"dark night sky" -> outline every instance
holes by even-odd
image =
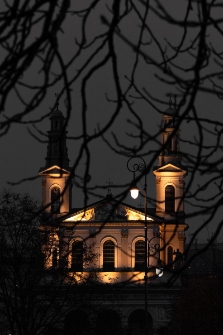
[[[13,186],[9,186],[6,182],[17,182],[25,178],[37,176],[39,168],[45,165],[46,148],[45,137],[37,132],[30,123],[20,125],[14,124],[6,135],[1,138],[0,152],[1,156],[0,173],[1,187],[11,187],[16,190],[29,193],[35,198],[41,201],[41,183],[39,178]],[[109,63],[95,75],[90,80],[87,87],[87,95],[88,107],[87,111],[88,129],[89,134],[93,134],[98,125],[102,126],[107,122],[115,108],[115,103],[106,100],[106,95],[111,100],[115,100],[113,80]],[[110,177],[114,185],[124,185],[131,181],[132,175],[127,169],[126,165],[128,158],[111,151],[101,138],[90,144],[91,154],[91,164],[90,169],[91,179],[90,186],[97,185],[105,186]],[[141,88],[145,88],[151,94],[164,102],[168,103],[168,94],[171,90],[175,94],[177,89],[157,79],[156,74],[161,74],[158,69],[146,63],[142,57],[139,62],[136,79]],[[120,141],[128,145],[133,146],[137,144],[139,139],[126,135],[126,132],[137,136],[137,131],[129,121],[135,122],[134,117],[130,115],[125,105],[120,114],[107,134],[106,139],[113,143],[111,132],[114,132]],[[222,111],[222,101],[215,96],[204,94],[199,94],[195,103],[200,117],[206,117],[215,120],[221,119]],[[151,135],[158,131],[161,120],[161,114],[143,101],[133,99],[135,109],[142,120],[145,130]],[[65,58],[69,59],[74,50],[70,47],[75,37],[80,37],[80,21],[69,14],[63,27],[64,32],[61,36],[61,49]],[[72,113],[68,128],[68,136],[78,136],[81,132],[81,96],[80,87],[81,79],[72,85]],[[182,28],[165,24],[151,14],[149,18],[151,27],[163,45],[166,39],[176,44],[182,35]],[[117,37],[116,46],[119,57],[119,69],[123,79],[123,86],[128,85],[124,75],[129,75],[133,62],[131,54],[131,48]],[[27,120],[34,120],[41,115],[46,115],[55,103],[55,93],[60,92],[63,86],[62,81],[48,90],[46,97],[38,108],[34,110]],[[109,18],[109,12],[103,1],[89,23],[88,38],[102,32],[104,28],[100,21],[100,11]],[[123,33],[134,43],[138,35],[138,23],[133,15],[129,17],[122,26]],[[168,10],[180,19],[185,11],[187,5],[187,1],[170,0],[168,4]],[[181,137],[193,141],[197,134],[197,129],[193,122],[184,122],[181,127]],[[13,92],[8,100],[4,114],[11,115],[22,108]],[[68,151],[71,165],[75,162],[80,146],[80,141],[69,139],[68,144]],[[41,83],[41,79],[38,73],[38,61],[25,73],[24,80]],[[79,207],[83,206],[83,195],[81,190],[73,187],[73,207]],[[152,172],[149,173],[148,180],[148,194],[155,197],[155,184]],[[147,153],[145,159],[149,162],[152,156],[151,152],[158,148],[157,144],[149,142],[143,153]],[[156,46],[152,43],[144,46],[144,51],[154,56],[158,55]],[[50,121],[46,119],[36,125],[44,134],[50,127]],[[189,220],[190,230],[190,235],[198,225],[203,222],[203,218]],[[66,107],[62,96],[59,108],[66,117]],[[133,202],[129,196],[123,201],[138,207],[140,199]],[[81,176],[85,162],[82,159],[76,173]],[[183,56],[179,56],[179,63],[184,62],[190,64],[190,58]],[[181,150],[186,152],[194,149],[182,142]],[[74,73],[81,63],[80,61],[70,68],[70,74]],[[210,32],[210,40],[217,45],[218,37]],[[41,142],[29,135],[28,129],[41,138]],[[200,236],[201,241],[207,239],[208,234],[205,230]],[[168,105],[156,104],[161,113]],[[194,32],[191,28],[188,33],[188,40],[192,39]],[[102,189],[98,192],[99,196],[105,196],[107,191]],[[121,189],[113,188],[112,192],[115,197]],[[92,196],[89,200],[89,204],[99,199]],[[204,140],[209,142],[213,140],[210,134]],[[199,179],[192,182],[195,188],[200,181]],[[30,91],[24,91],[25,96],[29,96]],[[210,64],[210,68],[214,70],[216,65]],[[192,208],[186,205],[186,211]],[[210,234],[213,227],[208,227]],[[195,10],[191,15],[196,16]]]

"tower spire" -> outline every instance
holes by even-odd
[[[166,220],[173,222],[184,222],[184,179],[187,174],[187,168],[181,165],[181,156],[179,150],[179,136],[180,130],[178,127],[178,113],[173,107],[171,98],[170,96],[169,105],[170,105],[163,114],[163,125],[161,131],[161,147],[158,166],[155,166],[153,172],[155,176],[156,186],[156,214],[165,217]]]
[[[55,94],[56,98],[56,109],[52,113],[50,118],[51,124],[50,130],[48,132],[48,140],[46,161],[45,166],[40,169],[39,174],[42,178],[42,202],[45,207],[45,212],[54,215],[62,215],[69,212],[72,204],[72,180],[71,176],[72,170],[69,166],[69,161],[67,147],[66,143],[67,133],[65,129],[64,121],[65,119],[62,113],[58,108],[59,103],[58,94]]]
[[[172,94],[170,91],[169,107],[163,114],[163,126],[161,132],[161,145],[162,147],[161,152],[159,156],[159,166],[162,166],[168,163],[171,163],[175,165],[181,165],[181,158],[179,150],[180,150],[179,143],[179,139],[180,129],[176,129],[178,117],[177,112],[173,106],[171,96],[172,98]]]
[[[51,128],[49,132],[48,130],[48,141],[46,161],[46,167],[51,167],[49,166],[57,165],[61,167],[62,168],[68,169],[69,167],[69,163],[68,152],[66,142],[67,131],[65,131],[64,125],[64,121],[65,119],[62,113],[58,108],[59,105],[58,94],[55,94],[57,101],[56,105],[57,107],[53,112],[50,118],[51,122]]]

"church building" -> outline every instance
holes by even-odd
[[[178,121],[177,113],[170,103],[169,107],[163,114],[163,123],[161,133],[161,148],[158,160],[158,164],[153,170],[156,193],[156,208],[138,209],[116,200],[109,191],[105,198],[82,209],[72,209],[72,181],[75,177],[74,171],[69,165],[69,161],[66,140],[67,133],[64,129],[65,119],[62,113],[57,107],[50,118],[51,126],[48,132],[48,141],[46,161],[45,166],[40,169],[39,174],[42,180],[42,201],[44,208],[43,220],[40,229],[48,232],[47,242],[41,247],[46,257],[46,269],[52,270],[64,266],[77,283],[95,274],[98,286],[103,286],[109,293],[112,285],[116,287],[116,298],[111,300],[103,298],[94,318],[90,318],[84,309],[71,311],[64,320],[65,334],[88,333],[89,324],[95,329],[97,334],[106,334],[103,327],[109,328],[108,334],[146,334],[144,329],[146,324],[148,334],[161,334],[161,330],[166,328],[170,317],[171,303],[181,284],[177,270],[182,266],[185,243],[185,232],[188,226],[185,222],[184,207],[184,187],[187,170],[181,163],[181,158],[179,149],[180,131],[177,125]],[[79,323],[81,319],[85,319],[84,325]]]

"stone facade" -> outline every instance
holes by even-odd
[[[186,168],[182,166],[179,150],[179,130],[176,131],[178,121],[176,111],[171,107],[163,114],[164,122],[163,129],[161,133],[161,148],[158,166],[154,168],[156,191],[156,208],[152,210],[147,209],[146,218],[143,210],[137,209],[115,200],[110,193],[102,200],[80,210],[71,210],[72,170],[69,165],[66,143],[66,136],[63,132],[63,114],[59,111],[52,113],[48,150],[45,167],[39,171],[42,178],[42,193],[45,212],[40,230],[47,232],[48,236],[47,242],[42,246],[47,259],[46,268],[50,270],[58,268],[63,264],[72,278],[80,282],[94,272],[99,286],[103,291],[101,298],[96,294],[100,307],[97,315],[91,318],[84,310],[71,312],[65,319],[65,333],[73,334],[81,329],[80,320],[85,320],[86,334],[90,329],[96,329],[98,333],[105,333],[103,327],[115,328],[107,334],[144,334],[145,306],[145,296],[147,296],[148,316],[148,334],[157,333],[167,326],[170,316],[171,304],[180,287],[180,279],[176,277],[172,286],[167,285],[173,278],[174,272],[182,266],[185,240],[185,231],[188,227],[184,220],[184,179],[187,173]],[[145,231],[147,235],[147,246],[148,254],[145,258]],[[147,286],[145,284],[145,266],[148,272]],[[63,139],[61,144],[55,145],[59,138]]]

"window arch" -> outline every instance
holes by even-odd
[[[170,185],[167,185],[165,189],[165,212],[175,212],[175,190],[174,186]]]
[[[113,241],[111,240],[106,240],[103,244],[103,270],[106,271],[114,271],[115,265],[115,245]]]
[[[59,214],[60,212],[60,188],[57,186],[55,186],[51,188],[51,213],[54,214]]]
[[[135,242],[135,270],[138,271],[144,271],[145,267],[145,241],[143,240],[139,240]]]
[[[83,241],[81,240],[76,240],[72,243],[71,258],[71,267],[73,271],[83,271]]]

